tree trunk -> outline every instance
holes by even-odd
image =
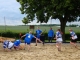
[[[66,42],[65,37],[65,29],[66,23],[67,21],[63,19],[64,20],[60,20],[60,28],[63,34],[62,36],[63,40],[63,42]]]

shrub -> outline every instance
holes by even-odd
[[[0,36],[5,37],[15,38],[19,39],[20,38],[20,33],[16,33],[9,31],[5,32],[0,33]],[[70,40],[70,34],[65,34],[65,40]],[[46,41],[47,39],[48,41],[48,35],[45,31],[42,35],[44,35]],[[79,42],[80,36],[79,38],[80,34],[80,33],[76,33],[78,37],[77,41],[78,40]],[[26,32],[22,33],[21,34],[22,35],[26,34],[24,33]],[[36,36],[35,32],[34,35]],[[23,39],[24,39],[24,38],[23,37]]]

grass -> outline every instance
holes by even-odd
[[[7,27],[3,26],[0,26],[0,32],[7,32],[8,31],[22,33],[20,32],[25,32],[25,33],[30,30],[29,27],[30,26],[5,26]],[[65,29],[65,33],[69,33],[69,29],[71,28],[72,29],[77,33],[80,33],[80,27],[66,27]],[[48,31],[50,28],[50,26],[39,26],[42,31],[44,32],[48,32]],[[53,29],[55,33],[56,31],[59,27],[54,26],[51,26]],[[33,31],[35,33],[37,26],[35,26],[35,29],[31,29],[31,31]]]
[[[17,33],[25,33],[29,31],[29,29],[30,31],[29,26],[5,26],[7,27],[3,26],[0,26],[0,33],[5,32],[9,31],[8,32],[10,31],[14,33],[14,32]],[[65,27],[65,33],[67,34],[68,33],[69,35],[69,30],[70,28],[74,30],[76,33],[80,33],[80,27]],[[50,26],[43,26],[39,26],[42,31],[47,33],[50,28]],[[54,32],[55,33],[58,28],[61,28],[56,26],[51,26],[53,28]],[[38,26],[35,26],[35,27],[34,31],[32,28],[31,31],[33,31],[35,34],[36,29]],[[66,42],[70,42],[70,40],[66,40]],[[45,40],[45,42],[48,42],[48,40]],[[53,42],[56,42],[56,40],[53,40]],[[79,40],[78,42],[80,42]]]

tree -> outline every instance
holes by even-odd
[[[24,17],[22,21],[25,25],[28,23],[29,23],[31,22],[27,19],[29,18]]]
[[[60,23],[61,28],[60,26],[60,28],[63,33],[64,33],[63,36],[63,40],[65,40],[65,27],[67,22],[76,21],[78,16],[79,17],[80,17],[80,0],[17,0],[17,2],[19,2],[21,6],[20,9],[23,15],[24,13],[29,15],[26,16],[32,21],[33,20],[34,20],[35,15],[38,20],[37,21],[42,23],[43,22],[47,22],[51,16],[53,20],[54,19],[59,19]],[[78,19],[79,21],[80,18]]]

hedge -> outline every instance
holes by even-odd
[[[10,31],[6,32],[4,32],[0,33],[0,36],[5,37],[16,38],[20,38],[20,34],[21,33],[14,33]],[[70,40],[70,34],[65,34],[65,40]],[[48,34],[46,33],[43,34],[45,38],[45,40],[48,40]],[[79,42],[80,40],[79,41],[80,38],[80,33],[76,33],[78,37]],[[22,33],[21,34],[22,35],[26,34],[24,33],[26,32]],[[37,35],[35,34],[34,34],[35,36]]]

